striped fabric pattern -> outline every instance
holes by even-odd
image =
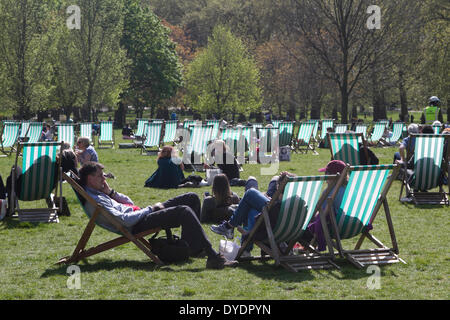
[[[374,210],[391,170],[393,169],[393,165],[380,165],[378,166],[360,166],[352,167],[348,183],[340,206],[336,215],[336,221],[341,239],[348,239],[361,233],[364,227],[368,226],[371,221]]]
[[[235,154],[237,151],[238,144],[240,136],[239,129],[240,128],[226,128],[222,130],[221,139],[225,141],[226,144],[232,153]]]
[[[316,119],[311,119],[306,122],[310,122],[314,123],[313,136],[313,138],[316,138],[317,136],[318,131],[319,123],[320,120]]]
[[[404,126],[405,126],[403,122],[395,122],[393,125],[393,130],[392,135],[388,140],[389,143],[395,143],[401,138],[403,131]]]
[[[105,141],[113,141],[113,121],[101,121],[100,124],[100,133],[99,140],[100,142]]]
[[[384,133],[386,126],[386,124],[385,123],[380,121],[380,122],[375,123],[372,134],[370,138],[371,142],[375,142],[381,139]]]
[[[195,120],[185,120],[183,124],[183,128],[185,129],[189,129],[190,126],[198,124],[197,123],[197,121]]]
[[[213,129],[213,125],[195,125],[190,127],[190,138],[188,148],[188,154],[194,152],[198,154],[206,154],[207,145],[210,140]]]
[[[279,146],[290,146],[292,141],[294,126],[294,122],[279,122],[278,126],[279,132]]]
[[[304,232],[311,220],[315,212],[316,205],[322,190],[323,183],[327,178],[327,176],[319,176],[315,177],[299,177],[289,178],[284,190],[281,206],[276,225],[273,230],[274,237],[276,243],[298,238]]]
[[[92,143],[92,123],[80,123],[80,137],[87,137]]]
[[[58,127],[58,142],[64,142],[69,143],[71,147],[73,147],[75,138],[74,129],[74,125],[72,124],[59,124]]]
[[[329,135],[331,143],[331,151],[333,160],[341,160],[352,165],[359,165],[360,163],[359,145],[358,141],[362,134],[350,133],[330,133]]]
[[[320,138],[323,139],[326,137],[327,132],[327,128],[333,128],[334,124],[334,120],[326,119],[321,121],[323,122],[322,123],[321,134]]]
[[[20,133],[19,137],[22,138],[26,137],[26,135],[28,131],[28,129],[30,125],[30,121],[22,121],[21,124]]]
[[[337,124],[335,129],[335,133],[345,133],[346,130],[347,132],[348,124]]]
[[[141,137],[145,135],[144,126],[144,125],[148,123],[148,119],[142,119],[138,118],[137,121],[137,127],[135,136],[137,137]]]
[[[366,138],[367,140],[367,125],[365,124],[360,124],[356,125],[355,129],[355,133],[362,133],[365,140]]]
[[[5,122],[3,126],[3,128],[1,140],[2,148],[9,148],[13,146],[16,142],[19,136],[20,123],[16,122]]]
[[[39,142],[37,143],[23,143],[22,156],[23,154],[22,169],[23,174],[22,176],[21,191],[19,199],[23,201],[32,201],[47,198],[55,186],[55,178],[57,165],[56,160],[57,149],[61,144],[57,142]]]
[[[147,130],[145,134],[145,140],[143,144],[144,147],[150,147],[159,146],[160,140],[161,139],[162,123],[158,122],[152,122],[147,124]]]
[[[438,186],[441,173],[441,166],[443,155],[443,150],[445,139],[445,135],[439,135],[426,134],[422,135],[416,135],[415,143],[414,164],[414,173],[415,175],[413,184],[415,189],[424,190],[428,190]]]
[[[219,127],[220,121],[218,120],[207,120],[206,123],[206,125],[213,125],[213,130],[211,135],[211,139],[216,139],[218,137],[219,131]]]
[[[27,132],[26,137],[30,137],[29,138],[28,142],[30,143],[39,142],[43,127],[43,123],[41,122],[31,122],[30,124],[29,122],[28,134]]]
[[[432,126],[433,130],[434,130],[434,134],[440,134],[440,131],[441,127],[439,126]]]
[[[272,143],[274,140],[279,131],[277,127],[267,127],[263,128],[257,128],[257,135],[259,140],[259,144],[260,152],[264,152],[268,153],[274,151],[272,145]]]
[[[297,139],[299,145],[309,145],[310,140],[313,135],[313,131],[316,124],[313,122],[302,122],[299,128]]]
[[[163,139],[163,143],[173,142],[175,140],[178,122],[177,120],[170,120],[165,122],[165,131]]]

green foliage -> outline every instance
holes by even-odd
[[[259,71],[253,59],[249,56],[245,47],[242,41],[234,36],[228,29],[222,26],[218,26],[214,30],[207,47],[199,53],[195,60],[189,65],[186,75],[187,103],[195,110],[203,114],[208,113],[214,113],[219,117],[223,117],[231,113],[242,113],[248,116],[250,112],[258,110],[261,105],[261,91],[258,85],[259,77]]]

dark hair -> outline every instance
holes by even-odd
[[[230,187],[229,181],[226,175],[224,174],[219,174],[214,177],[212,187],[212,192],[215,198],[216,198],[216,202],[218,206],[225,205],[230,205],[231,203],[231,197],[232,193]]]
[[[97,162],[87,162],[80,168],[79,173],[79,183],[82,187],[86,186],[88,176],[93,174],[97,172],[98,169],[104,169],[103,165]]]
[[[422,129],[422,133],[427,134],[434,134],[434,130],[433,130],[432,126],[428,125],[425,125]]]

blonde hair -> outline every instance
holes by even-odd
[[[87,137],[79,137],[77,141],[77,143],[81,143],[86,148],[90,146],[90,139]]]

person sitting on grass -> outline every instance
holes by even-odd
[[[137,207],[129,197],[116,191],[109,186],[105,179],[103,170],[104,166],[97,162],[88,162],[82,166],[79,172],[79,183],[93,199],[107,211],[118,219],[121,224],[133,234],[136,234],[154,228],[168,229],[181,227],[181,239],[185,240],[188,244],[190,249],[190,256],[198,256],[204,253],[207,255],[206,267],[213,269],[220,269],[226,266],[236,266],[236,261],[229,262],[220,254],[214,250],[203,229],[198,219],[200,208],[200,200],[195,193],[187,193],[168,200],[162,203],[157,203],[152,206],[148,206],[144,208]],[[107,220],[103,219],[105,221],[97,221],[111,230],[115,230],[114,226],[110,224]]]
[[[147,179],[144,186],[146,187],[161,188],[167,189],[172,188],[178,188],[179,186],[185,178],[183,172],[184,166],[181,160],[175,154],[175,149],[171,146],[164,146],[158,155],[157,161],[158,167],[156,171]]]

